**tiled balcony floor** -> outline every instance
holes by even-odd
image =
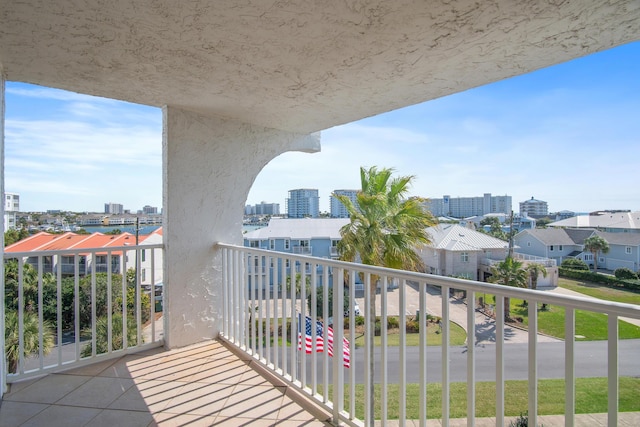
[[[254,370],[250,357],[243,360],[219,342],[212,341],[168,352],[160,348],[90,365],[80,368],[12,384],[0,407],[0,426],[45,426],[49,427],[68,426],[190,426],[330,426],[317,418],[327,419],[325,414],[317,410],[312,414],[291,399],[292,391],[285,386],[272,384]]]

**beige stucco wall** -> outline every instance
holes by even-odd
[[[248,193],[257,175],[268,162],[281,153],[292,150],[314,152],[320,149],[319,134],[306,135],[289,133],[216,117],[209,117],[172,107],[164,107],[163,112],[164,118],[163,141],[163,211],[165,215],[164,233],[165,251],[164,263],[165,303],[165,337],[168,348],[179,347],[217,336],[220,329],[221,285],[221,255],[214,247],[215,242],[242,244],[242,214]]]

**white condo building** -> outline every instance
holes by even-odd
[[[297,189],[289,191],[289,198],[286,199],[286,204],[287,216],[290,218],[299,218],[310,217],[315,218],[319,217],[319,198],[317,189]]]
[[[521,215],[534,216],[544,216],[548,215],[548,205],[546,201],[538,200],[531,196],[531,199],[519,203],[519,210]]]
[[[353,203],[357,205],[356,197],[358,190],[347,190],[343,189],[341,190],[335,190],[330,198],[330,216],[333,218],[348,218],[349,214],[346,208],[342,202],[337,198],[333,194],[347,196]]]

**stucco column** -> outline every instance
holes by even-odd
[[[287,151],[317,152],[320,148],[319,134],[307,135],[289,133],[216,117],[209,117],[172,107],[165,107],[163,111],[163,187],[164,245],[165,341],[168,348],[180,347],[216,337],[221,328],[221,254],[213,248],[215,242],[242,244],[242,218],[247,195],[257,175],[270,160]]]
[[[1,173],[0,182],[0,195],[3,199],[0,205],[0,215],[2,215],[3,220],[0,226],[0,242],[1,254],[4,255],[4,207],[5,203],[4,198],[5,191],[4,180],[4,139],[5,117],[5,78],[2,64],[0,64],[0,169]],[[4,262],[0,262],[0,331],[2,331],[0,334],[0,401],[6,390],[6,373],[5,334],[5,317],[4,290],[5,286],[4,279]]]

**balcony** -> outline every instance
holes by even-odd
[[[63,417],[76,417],[83,422],[132,417],[144,425],[169,420],[178,423],[196,419],[211,424],[224,421],[231,425],[261,421],[269,425],[324,425],[328,421],[355,426],[391,423],[424,425],[507,425],[513,416],[505,416],[505,383],[519,377],[528,382],[528,401],[520,411],[530,413],[529,421],[553,425],[638,425],[640,414],[618,412],[619,377],[640,376],[640,365],[628,360],[640,351],[638,340],[619,340],[619,319],[640,325],[640,307],[410,272],[400,271],[224,244],[219,244],[223,280],[220,292],[222,329],[217,339],[165,352],[161,322],[180,313],[158,313],[151,303],[149,316],[159,320],[144,324],[136,313],[135,329],[139,339],[103,353],[96,351],[96,317],[92,312],[90,331],[81,331],[76,322],[72,335],[58,327],[56,345],[50,355],[39,354],[19,360],[16,370],[8,376],[11,388],[0,411],[1,416],[32,423]],[[374,276],[381,277],[375,312],[384,318],[396,316],[402,325],[417,312],[442,316],[442,347],[427,347],[428,316],[418,316],[420,346],[408,348],[405,328],[399,329],[398,346],[389,346],[386,321],[381,324],[381,343],[371,354],[366,343],[374,338],[372,332],[364,329],[364,344],[356,345],[356,329],[352,303],[349,316],[342,316],[343,292],[356,301],[355,287],[343,288],[342,284],[363,277],[366,302]],[[299,295],[263,291],[287,279],[286,260],[312,266],[300,272],[303,283],[327,292],[331,283],[335,284],[333,307],[323,300],[323,310],[333,315],[333,342],[349,341],[346,347],[334,350],[334,358],[323,352],[308,354],[297,349],[296,341],[299,319],[318,317],[317,293],[311,292],[311,310],[305,305],[307,289],[302,287]],[[590,363],[576,334],[575,316],[578,309],[607,315],[608,339],[600,343],[602,360],[592,375],[604,377],[609,398],[606,414],[575,414],[576,382]],[[538,383],[549,376],[548,355],[550,351],[562,355],[562,378],[566,385],[557,397],[566,401],[564,415],[538,416]],[[530,305],[528,333],[483,315],[487,308],[479,304],[480,297],[487,302],[487,295],[495,295],[495,318],[504,318],[504,297],[527,299]],[[537,304],[547,304],[565,309],[565,341],[553,340],[537,333]],[[496,413],[492,418],[476,417],[476,392],[481,382],[495,382]],[[454,384],[463,381],[466,385],[467,414],[465,419],[453,418],[448,397]],[[432,419],[426,402],[435,397],[427,393],[427,383],[442,383],[440,417]],[[461,325],[476,345],[451,346],[451,321]],[[417,415],[407,409],[407,388],[419,387]],[[266,274],[251,272],[257,258],[261,265],[280,265]],[[521,364],[514,368],[508,355],[518,350],[523,355]],[[467,304],[448,295],[465,292]],[[381,395],[374,398],[369,389],[374,382]],[[343,352],[349,352],[350,367],[344,367]],[[376,408],[375,420],[366,415],[372,407]],[[347,399],[359,390],[363,399]],[[322,335],[327,336],[328,326],[321,322]],[[399,396],[389,392],[398,384]],[[360,304],[366,318],[369,308]],[[79,295],[73,304],[80,309]],[[91,351],[79,354],[86,345]],[[313,342],[319,331],[312,330]],[[123,285],[108,281],[107,286]],[[387,284],[399,283],[395,289]]]

